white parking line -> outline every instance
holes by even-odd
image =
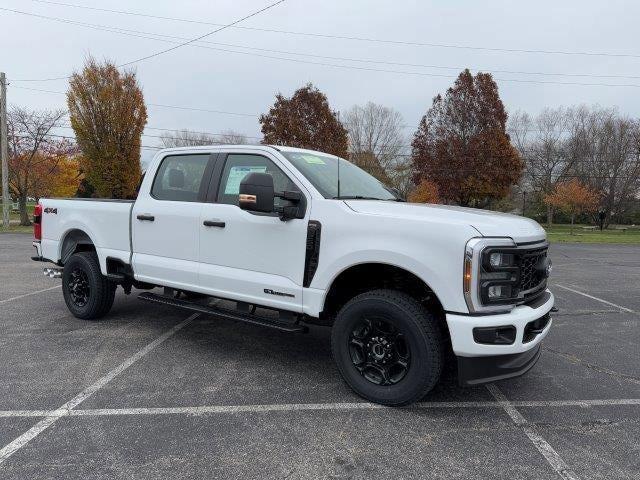
[[[496,400],[502,407],[516,425],[520,427],[554,470],[565,480],[579,480],[579,478],[568,466],[560,456],[553,448],[521,414],[505,396],[499,388],[494,384],[485,385],[489,391]]]
[[[199,314],[194,314],[189,317],[175,326],[147,345],[113,369],[93,384],[86,388],[73,398],[55,410],[49,413],[49,415],[36,424],[27,431],[5,446],[0,451],[0,465],[10,456],[57,421],[60,417],[67,416],[78,405],[96,392],[137,361],[146,355],[192,321]]]
[[[56,285],[56,286],[41,290],[9,298],[10,299],[0,300],[0,304],[23,298],[41,293],[59,288],[62,286],[60,285]]]
[[[459,402],[424,402],[401,408],[393,408],[366,402],[290,404],[236,405],[223,405],[180,407],[149,407],[127,408],[87,409],[76,409],[68,411],[65,415],[70,417],[83,416],[153,415],[175,415],[184,414],[189,415],[282,412],[307,411],[338,411],[361,410],[379,410],[383,409],[394,410],[443,409],[459,409],[504,408],[503,404],[498,401],[479,401]],[[510,406],[517,407],[551,408],[572,407],[588,408],[595,406],[640,406],[640,397],[629,399],[609,399],[563,400],[515,401],[510,402]],[[42,417],[55,415],[57,411],[37,410],[10,410],[0,412],[0,417]]]
[[[574,289],[560,284],[553,284],[556,286],[561,288],[586,297],[600,302],[614,307],[626,312],[631,313],[636,313],[635,311],[630,309],[626,307],[621,306],[608,301],[588,294]]]

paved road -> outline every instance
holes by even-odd
[[[539,363],[523,378],[500,382],[493,387],[459,388],[451,375],[415,409],[386,409],[366,404],[343,384],[331,360],[328,331],[316,327],[307,335],[291,335],[202,316],[192,318],[184,312],[143,303],[119,293],[110,317],[100,322],[82,322],[68,314],[56,281],[41,277],[41,265],[28,260],[32,252],[29,235],[2,234],[0,242],[0,478],[17,479],[163,478],[183,479],[238,478],[340,478],[545,479],[640,478],[640,248],[632,246],[553,245],[554,289],[560,310]]]

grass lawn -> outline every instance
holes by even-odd
[[[33,212],[35,205],[35,203],[28,203],[27,206],[27,212],[30,218],[33,216]],[[20,216],[18,211],[11,211],[10,214],[10,220],[19,220]]]
[[[23,226],[12,224],[10,226],[9,230],[7,231],[3,228],[2,223],[1,216],[0,219],[0,234],[5,233],[33,233],[33,226]]]
[[[570,225],[554,225],[550,228],[543,225],[547,233],[550,242],[555,243],[571,242],[580,243],[607,243],[630,244],[640,244],[640,227],[631,227],[630,225],[626,231],[618,230],[613,226],[601,232],[599,229],[593,230],[584,230],[582,225],[575,225],[573,235],[570,234]]]
[[[15,211],[11,211],[9,216],[11,224],[8,232],[3,228],[2,224],[1,213],[0,214],[0,233],[33,233],[33,226],[22,226],[15,224],[19,222],[20,218],[19,212]],[[32,220],[35,203],[27,203],[27,211],[31,221]],[[1,210],[1,204],[0,207]]]

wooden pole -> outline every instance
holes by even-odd
[[[2,206],[3,228],[9,230],[10,196],[9,192],[8,149],[7,114],[6,87],[6,77],[4,72],[0,72],[0,152],[2,180]]]

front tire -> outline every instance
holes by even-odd
[[[438,382],[443,366],[443,344],[441,331],[434,317],[417,301],[405,293],[391,290],[376,290],[359,295],[352,299],[339,311],[332,329],[332,352],[338,368],[346,383],[359,395],[373,402],[391,406],[399,406],[413,403],[424,397]]]
[[[112,307],[115,295],[116,285],[108,280],[101,272],[98,258],[95,252],[79,252],[72,255],[65,264],[62,277],[62,285],[65,302],[70,312],[77,318],[88,320],[96,320],[107,314]]]

